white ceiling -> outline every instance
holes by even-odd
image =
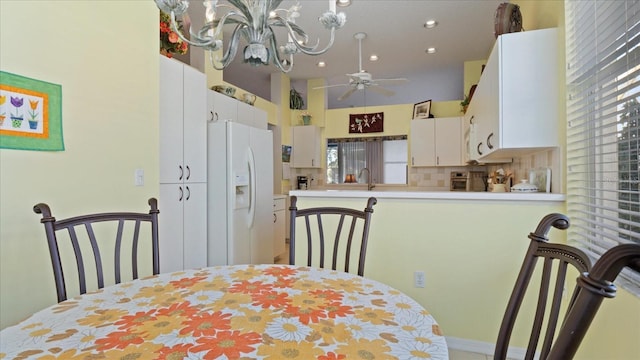
[[[350,7],[337,9],[345,12],[347,17],[346,25],[336,32],[336,39],[332,48],[324,54],[318,56],[296,55],[294,59],[294,69],[288,74],[295,89],[306,94],[306,78],[325,78],[327,85],[342,84],[348,82],[346,74],[358,71],[358,43],[353,36],[357,31],[369,34],[362,42],[363,58],[363,68],[372,74],[374,79],[406,77],[410,83],[385,87],[395,91],[396,95],[388,97],[369,91],[359,91],[340,103],[336,99],[348,88],[336,87],[328,89],[328,108],[415,103],[430,99],[437,101],[455,100],[463,98],[463,61],[486,59],[495,41],[493,30],[495,10],[503,0],[412,0],[408,1],[368,0],[354,0]],[[234,63],[224,70],[224,80],[270,101],[270,74],[280,72],[274,65],[254,67],[241,62],[243,44],[242,43]],[[301,15],[297,23],[305,29],[312,40],[319,39],[321,48],[328,42],[329,32],[318,23],[317,18],[328,9],[328,0],[308,0],[299,2],[302,6]],[[423,25],[427,19],[435,19],[439,26],[427,30]],[[424,51],[429,47],[436,47],[437,54],[428,54]],[[368,58],[374,52],[380,59],[376,62],[370,62]],[[324,68],[317,68],[316,63],[322,59],[328,65]],[[283,1],[280,7],[287,8],[295,1]],[[199,16],[191,8],[192,18]],[[200,1],[191,1],[193,6]]]

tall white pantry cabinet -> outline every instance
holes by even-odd
[[[206,225],[207,199],[206,127],[207,103],[206,75],[191,67],[173,59],[160,55],[160,144],[159,151],[160,159],[159,230],[160,254],[160,272],[168,272],[191,268],[205,267],[207,263],[207,229]]]

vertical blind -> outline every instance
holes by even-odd
[[[638,156],[640,151],[639,133],[640,129],[640,0],[565,0],[566,35],[567,85],[567,210],[572,222],[568,232],[569,242],[579,246],[595,259],[612,246],[623,243],[640,242],[640,194],[639,187],[640,161]],[[625,270],[618,279],[619,285],[640,297],[640,277]]]

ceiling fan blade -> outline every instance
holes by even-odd
[[[408,79],[404,78],[392,78],[388,79],[377,79],[373,80],[374,83],[381,82],[390,83],[394,83],[394,85],[407,83],[408,81]]]
[[[395,95],[395,92],[391,90],[378,86],[380,85],[375,84],[372,84],[366,88],[369,89],[372,91],[382,94],[382,95],[391,96]]]
[[[341,101],[347,98],[358,89],[356,87],[352,87],[339,97],[336,99],[339,101]]]
[[[344,83],[346,84],[341,84],[331,85],[321,86],[312,88],[313,90],[320,89],[328,88],[337,87],[349,86],[351,84],[348,84]]]

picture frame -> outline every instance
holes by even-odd
[[[431,100],[428,100],[414,104],[413,113],[413,119],[425,119],[430,117]]]
[[[62,89],[61,85],[30,78],[6,72],[0,70],[0,148],[9,149],[49,151],[64,151],[64,145],[62,131]]]

